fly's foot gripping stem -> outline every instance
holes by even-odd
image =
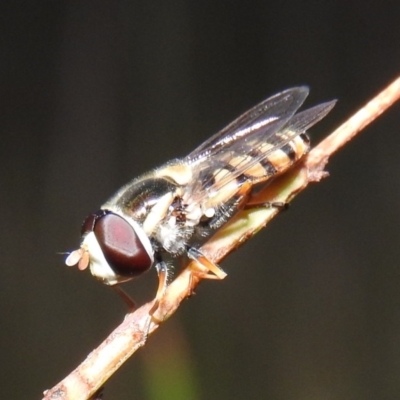
[[[250,203],[245,205],[244,209],[247,210],[255,209],[260,208],[275,208],[279,210],[280,211],[284,211],[288,209],[289,209],[289,203],[285,202],[263,202],[261,203]]]
[[[210,260],[199,250],[193,247],[188,247],[187,254],[190,259],[194,261],[194,266],[193,264],[192,270],[193,274],[203,279],[207,279],[220,280],[224,279],[227,275],[218,265],[214,263]]]

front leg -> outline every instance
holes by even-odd
[[[153,316],[155,312],[158,308],[159,304],[161,300],[165,294],[168,284],[169,277],[170,273],[168,266],[162,258],[160,254],[156,254],[156,269],[158,274],[159,282],[157,291],[154,302],[150,310],[149,309],[149,314],[152,319],[158,319]]]
[[[202,279],[210,279],[221,280],[225,278],[227,274],[217,265],[210,260],[197,249],[193,247],[187,246],[187,254],[188,258],[194,261],[193,266],[191,268],[193,274]],[[150,327],[151,320],[152,321],[159,324],[160,320],[155,315],[161,301],[165,294],[168,284],[170,273],[169,267],[162,259],[161,254],[156,254],[156,269],[158,274],[159,280],[158,288],[153,305],[152,306],[149,311],[150,318],[148,324],[147,331]]]

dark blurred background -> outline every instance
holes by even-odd
[[[285,1],[190,1],[144,2],[134,1],[36,1],[2,2],[0,6],[0,61],[1,269],[0,292],[1,397],[9,399],[37,399],[75,367],[122,319],[126,308],[113,291],[94,280],[89,274],[65,267],[61,253],[78,247],[80,224],[88,212],[96,210],[116,189],[138,174],[188,152],[254,104],[283,89],[303,83],[311,87],[308,106],[335,98],[340,99],[332,113],[311,132],[315,144],[400,73],[400,4],[396,1]],[[328,168],[332,177],[300,194],[290,209],[223,263],[229,277],[223,282],[204,282],[191,298],[107,384],[104,399],[263,399],[286,400],[400,399],[400,164],[399,157],[400,105],[395,105],[331,160]],[[152,299],[158,282],[154,270],[145,277],[124,286],[139,303]]]

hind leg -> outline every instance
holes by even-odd
[[[187,247],[187,255],[190,259],[194,261],[194,265],[192,267],[192,272],[197,276],[203,279],[208,279],[221,280],[225,278],[227,274],[216,264],[207,258],[200,250],[193,247]]]

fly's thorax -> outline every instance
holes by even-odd
[[[154,204],[150,207],[148,209],[146,216],[143,221],[142,226],[145,233],[150,237],[156,229],[159,224],[168,216],[168,212],[174,198],[174,192],[169,192],[160,196]]]
[[[155,206],[160,202],[165,205],[159,206],[162,212],[168,202],[172,203],[173,199],[180,195],[182,191],[181,188],[189,184],[193,178],[192,170],[180,160],[174,160],[132,181],[123,187],[108,201],[101,208],[116,208],[130,216],[136,221],[143,224],[151,210]]]
[[[154,171],[154,177],[159,178],[163,178],[168,180],[172,182],[178,186],[184,186],[188,185],[192,182],[193,178],[193,171],[191,167],[183,162],[182,160],[177,159],[171,161],[165,165],[159,168]]]
[[[186,223],[178,223],[176,217],[171,216],[158,226],[155,238],[160,245],[161,245],[163,249],[175,257],[184,253],[186,249],[188,243],[192,237],[194,232],[194,227]]]

